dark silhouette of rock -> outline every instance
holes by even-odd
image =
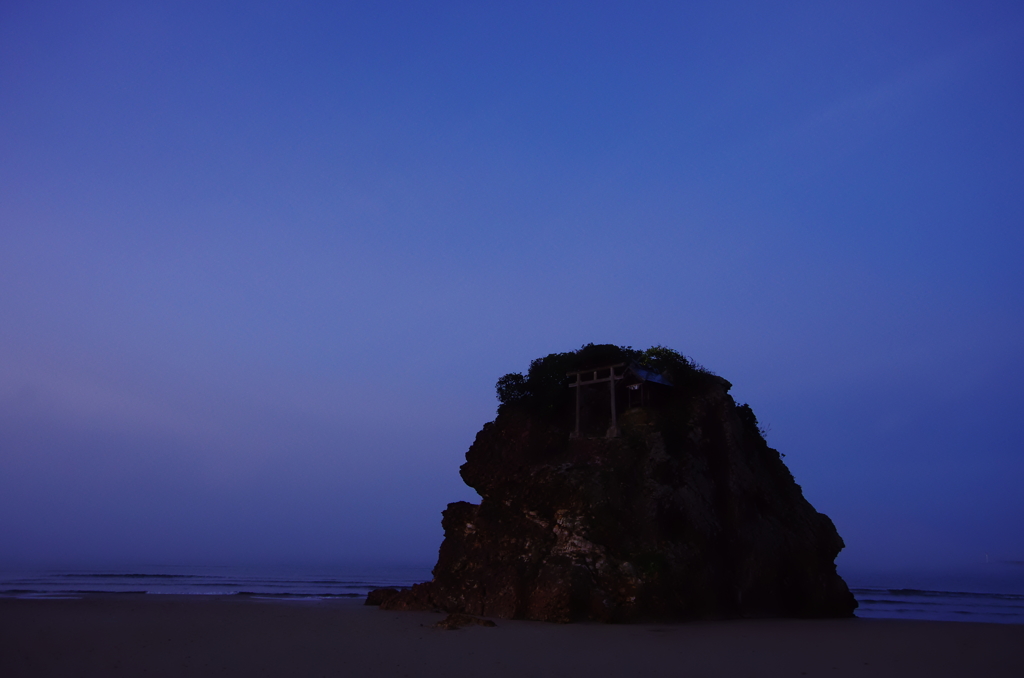
[[[680,619],[755,616],[851,616],[857,604],[833,564],[844,544],[830,519],[810,506],[777,452],[768,446],[749,407],[737,405],[727,393],[732,385],[674,352],[660,347],[643,352],[611,346],[587,346],[579,351],[534,360],[528,375],[508,375],[498,382],[502,403],[495,421],[484,425],[468,452],[460,475],[482,496],[482,503],[453,502],[443,513],[444,538],[432,580],[383,599],[382,610],[438,610],[487,616],[568,622],[574,620],[625,621],[640,618]],[[577,406],[566,372],[617,364],[625,366],[602,373],[616,376],[582,393],[582,404]],[[660,393],[634,408],[620,386],[630,381],[630,366],[636,374],[661,375],[650,387]],[[619,407],[615,431],[598,419],[602,407],[610,410],[612,392]],[[577,438],[577,410],[590,419]],[[607,429],[609,437],[593,434]]]
[[[369,592],[364,603],[365,605],[374,606],[379,606],[399,593],[399,590],[395,588],[379,588]]]

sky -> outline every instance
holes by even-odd
[[[840,571],[955,568],[1024,561],[1024,266],[1024,6],[1011,2],[570,3],[68,2],[0,1],[0,565],[433,563],[441,537],[440,514],[448,502],[476,498],[457,473],[477,430],[495,416],[494,382],[538,357],[591,343],[672,347],[732,382],[736,402],[749,402],[812,504],[833,519],[846,543]]]

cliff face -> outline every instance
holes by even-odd
[[[571,438],[564,404],[547,410],[515,403],[502,407],[495,421],[484,426],[466,455],[461,477],[483,497],[481,504],[453,503],[443,513],[444,539],[432,580],[384,601],[384,609],[436,609],[489,616],[565,622],[580,619],[622,621],[639,618],[714,618],[740,616],[851,616],[856,603],[832,562],[844,545],[831,521],[808,503],[778,454],[765,443],[750,409],[735,405],[725,380],[703,373],[674,388],[659,406],[629,408],[619,417],[619,437]]]

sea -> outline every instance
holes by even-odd
[[[372,589],[384,587],[406,588],[431,578],[430,566],[250,567],[137,566],[129,568],[99,569],[24,569],[0,570],[0,597],[28,599],[57,599],[80,598],[99,594],[150,595],[241,596],[270,601],[321,601],[362,598]],[[969,573],[937,574],[931,573],[843,574],[859,604],[856,615],[863,618],[874,618],[1024,624],[1024,568],[1011,568],[1004,577],[979,576]]]
[[[863,618],[881,618],[1024,624],[1024,562],[1015,561],[962,567],[954,570],[868,572],[841,572],[859,604],[856,615]]]
[[[39,599],[76,598],[98,594],[138,594],[155,595],[242,596],[270,600],[324,600],[344,598],[363,598],[371,590],[384,587],[407,588],[431,578],[430,566],[367,566],[311,567],[135,566],[109,569],[24,569],[0,570],[0,597],[33,598]]]

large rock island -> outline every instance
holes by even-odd
[[[641,618],[681,619],[756,616],[851,616],[857,604],[833,564],[844,544],[830,519],[810,506],[777,452],[767,444],[751,409],[729,397],[730,383],[662,346],[642,351],[608,345],[588,345],[575,352],[550,355],[532,362],[527,375],[509,374],[497,382],[500,405],[495,421],[485,424],[467,454],[460,476],[483,497],[481,503],[453,502],[443,513],[444,538],[431,581],[390,596],[379,591],[383,609],[430,609],[499,617],[566,622],[576,620],[625,621]]]

